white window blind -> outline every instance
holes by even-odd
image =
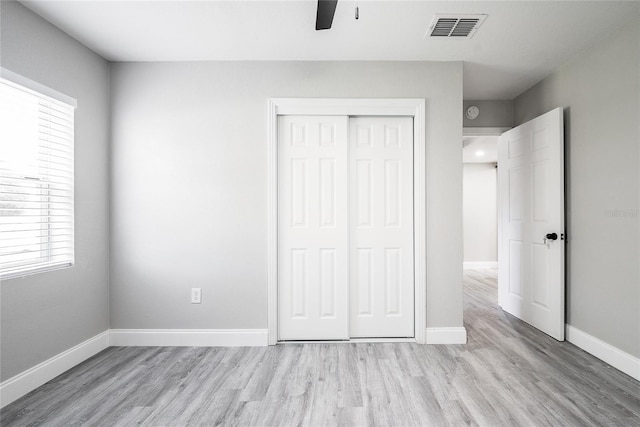
[[[13,277],[70,266],[74,264],[74,107],[0,77],[0,277],[5,278]]]

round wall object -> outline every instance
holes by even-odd
[[[466,111],[466,116],[469,120],[473,120],[477,118],[479,115],[480,110],[479,109],[477,106],[471,105],[473,106],[469,106]]]

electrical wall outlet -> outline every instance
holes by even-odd
[[[191,303],[194,304],[200,304],[201,302],[202,293],[201,292],[201,288],[191,288]]]

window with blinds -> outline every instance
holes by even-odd
[[[74,107],[65,103],[0,77],[0,277],[4,279],[71,266],[74,261]]]

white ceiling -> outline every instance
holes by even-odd
[[[360,20],[354,20],[355,1],[339,0],[332,30],[315,31],[316,0],[156,1],[88,1],[24,0],[22,3],[107,59],[114,61],[295,60],[399,60],[464,61],[464,99],[511,99],[596,42],[622,26],[633,13],[638,14],[638,2],[604,1],[437,1],[359,0]],[[490,15],[471,40],[425,39],[425,33],[435,13],[482,13]]]
[[[497,163],[497,146],[498,136],[465,136],[463,139],[463,163]]]

